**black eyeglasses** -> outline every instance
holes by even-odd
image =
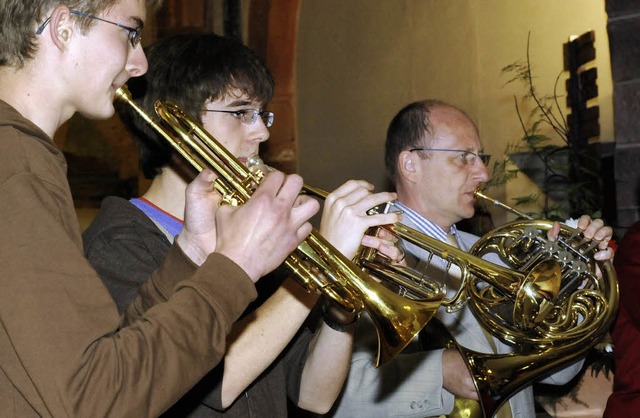
[[[75,10],[70,10],[70,13],[80,16],[105,22],[114,25],[127,31],[129,35],[129,40],[133,49],[141,42],[143,26],[142,25],[137,28],[133,28],[116,22],[111,21],[89,14]],[[36,30],[36,35],[41,35],[51,18],[52,17],[48,17]]]
[[[410,152],[419,151],[424,151],[447,152],[455,152],[459,153],[462,160],[465,165],[474,165],[478,157],[485,166],[490,162],[491,155],[480,153],[476,153],[467,150],[451,149],[424,148],[414,148],[409,150]]]
[[[247,125],[251,125],[255,123],[258,117],[260,117],[267,128],[271,127],[273,123],[274,119],[274,113],[269,111],[259,111],[256,109],[228,110],[216,110],[204,109],[204,111],[211,112],[226,113],[231,114],[235,117],[240,119],[243,124]]]

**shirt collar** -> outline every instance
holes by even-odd
[[[446,231],[414,210],[410,208],[401,202],[397,200],[393,204],[403,211],[403,217],[410,220],[415,224],[418,231],[434,237],[446,243],[448,234],[457,235],[457,229],[455,224],[451,226],[450,230]]]

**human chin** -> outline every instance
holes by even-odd
[[[472,218],[475,214],[475,207],[472,205],[468,206],[465,206],[463,209],[463,219],[468,219]]]
[[[463,219],[467,219],[473,217],[475,213],[474,199],[470,199],[466,198],[459,202],[459,211],[463,218]]]
[[[113,101],[108,101],[101,106],[95,105],[91,106],[87,106],[84,108],[78,109],[78,113],[84,117],[90,119],[107,119],[113,116],[115,112]]]

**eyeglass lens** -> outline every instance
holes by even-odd
[[[89,14],[76,10],[71,10],[70,13],[80,16],[101,21],[107,23],[117,26],[123,29],[128,31],[129,41],[134,49],[140,42],[142,37],[142,28],[134,28],[115,22]]]
[[[480,153],[475,153],[467,150],[449,149],[427,148],[414,148],[410,150],[411,152],[418,151],[422,151],[429,152],[433,151],[438,152],[457,152],[461,153],[460,156],[465,165],[474,165],[478,157],[484,165],[487,165],[491,157],[491,155]]]
[[[267,111],[263,111],[261,112],[255,109],[248,109],[241,113],[241,118],[242,122],[248,125],[252,125],[256,121],[259,116],[267,128],[272,126],[274,117],[274,113]]]

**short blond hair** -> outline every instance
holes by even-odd
[[[64,4],[70,8],[90,14],[98,14],[116,5],[121,0],[0,0],[0,66],[22,67],[26,61],[33,58],[36,51],[36,30],[47,18],[46,14],[59,4]],[[146,0],[146,5],[149,11],[154,11],[161,6],[163,0]],[[82,17],[76,17],[80,22],[81,27],[87,29],[91,23],[90,19]]]

